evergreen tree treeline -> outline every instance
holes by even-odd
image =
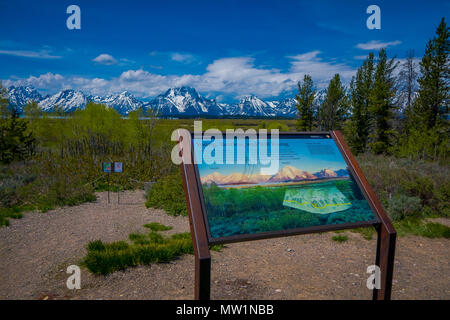
[[[389,59],[385,49],[380,50],[377,57],[370,53],[352,79],[348,89],[342,84],[338,73],[332,78],[325,92],[325,97],[320,105],[316,104],[314,83],[309,75],[305,75],[303,82],[298,84],[299,93],[296,97],[299,118],[298,130],[343,130],[350,147],[355,154],[363,153],[369,151],[376,154],[390,154],[417,159],[447,160],[450,150],[448,109],[449,105],[450,43],[450,30],[443,17],[434,37],[428,41],[424,55],[420,63],[420,74],[416,69],[413,50],[408,52],[406,60],[399,67],[399,62],[395,62],[395,58]]]

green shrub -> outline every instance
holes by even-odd
[[[428,162],[426,161],[373,155],[369,154],[362,154],[358,156],[358,161],[374,191],[386,209],[393,219],[400,219],[405,218],[410,215],[426,217],[430,216],[437,217],[442,216],[446,217],[450,215],[450,168],[446,165],[441,165],[436,162]],[[417,204],[417,199],[420,199],[420,205]]]
[[[422,208],[421,203],[421,199],[417,197],[412,197],[402,194],[398,194],[388,200],[388,213],[392,220],[397,221],[405,218],[409,216],[419,214]]]
[[[152,186],[147,193],[146,198],[147,196],[146,206],[149,207],[160,208],[164,210],[169,214],[177,216],[178,215],[187,215],[187,211],[186,207],[184,190],[183,187],[181,177],[179,173],[173,173],[159,180],[156,184]]]

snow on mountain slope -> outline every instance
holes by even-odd
[[[48,112],[53,110],[57,106],[62,107],[65,112],[71,112],[77,109],[84,109],[89,100],[88,101],[88,97],[83,92],[70,89],[64,90],[57,93],[42,100],[39,104],[43,110]]]
[[[61,106],[65,112],[72,112],[77,109],[84,109],[87,103],[91,101],[98,103],[104,104],[118,111],[120,114],[125,115],[142,107],[145,109],[150,108],[156,111],[162,116],[239,116],[244,117],[248,116],[259,117],[295,117],[297,113],[295,105],[295,99],[286,99],[278,101],[265,101],[255,96],[246,96],[235,104],[218,103],[213,99],[206,98],[199,94],[194,88],[186,87],[172,88],[161,94],[149,102],[145,102],[137,98],[127,91],[117,94],[113,94],[106,96],[93,96],[80,91],[70,89],[61,91],[55,94],[44,97],[35,89],[31,87],[9,87],[8,93],[11,106],[17,107],[19,111],[23,111],[23,107],[30,101],[37,101],[43,110],[47,112],[53,111],[56,106]]]
[[[221,115],[223,112],[223,107],[216,102],[215,100],[202,97],[194,88],[186,87],[181,87],[179,88],[172,88],[166,91],[165,93],[158,96],[147,104],[144,107],[155,109],[161,116],[176,115]]]
[[[43,98],[39,92],[35,89],[31,87],[25,86],[20,86],[16,87],[11,85],[8,90],[8,97],[10,106],[18,108],[19,111],[22,111],[24,106],[28,103],[32,101],[40,102]]]
[[[97,103],[101,103],[113,108],[121,114],[125,115],[130,112],[135,111],[142,107],[144,103],[136,98],[132,94],[127,91],[125,91],[117,95],[109,95],[103,98],[98,96],[89,98],[90,100]]]

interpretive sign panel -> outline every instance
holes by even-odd
[[[223,161],[210,161],[204,151],[213,142],[202,139],[193,139],[195,159],[203,159],[196,166],[208,235],[210,242],[227,242],[227,240],[250,239],[255,236],[261,237],[279,234],[283,234],[287,231],[316,230],[325,231],[330,225],[333,229],[372,224],[378,221],[348,165],[331,134],[298,134],[280,135],[276,142],[268,136],[266,143],[269,156],[273,148],[278,148],[278,164],[263,165],[260,159],[252,159],[252,155],[260,154],[260,143],[254,143],[249,139],[243,139],[240,145],[223,138],[222,149]],[[239,153],[239,147],[246,155],[238,164],[236,158]],[[225,161],[231,152],[236,161]],[[230,146],[234,150],[227,150]]]
[[[180,149],[175,149],[171,157],[179,155],[195,257],[195,299],[205,300],[210,298],[211,266],[210,244],[217,244],[361,227],[374,227],[378,233],[375,265],[380,269],[380,286],[373,289],[373,299],[390,299],[395,251],[396,231],[339,131],[316,133],[307,132],[274,134],[254,133],[253,137],[242,137],[238,134],[230,138],[216,130],[209,136],[197,131],[192,134],[180,128],[177,132]]]

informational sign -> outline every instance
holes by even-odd
[[[112,163],[110,162],[103,162],[102,165],[103,172],[107,173],[111,173],[112,171]]]
[[[274,157],[269,164],[263,164],[261,159],[252,157],[260,154],[261,143],[252,144],[249,139],[243,139],[242,145],[223,139],[223,163],[209,159],[207,150],[210,140],[193,140],[195,158],[204,160],[197,165],[200,194],[203,201],[203,207],[208,235],[211,242],[241,239],[248,239],[254,236],[305,229],[337,229],[335,225],[348,225],[373,223],[378,221],[335,142],[330,134],[311,134],[307,135],[281,135],[277,141],[278,157]],[[274,145],[268,137],[266,145],[269,156]],[[237,161],[238,155],[244,149],[245,159],[241,156],[241,162]],[[234,156],[234,161],[229,157],[230,153]]]
[[[114,172],[117,173],[122,173],[123,171],[123,167],[122,162],[114,162]]]
[[[339,131],[320,133],[304,132],[275,134],[273,140],[264,133],[246,137],[235,136],[229,139],[214,131],[214,138],[195,133],[187,134],[180,129],[178,134],[182,147],[182,162],[180,166],[187,205],[195,258],[195,299],[210,300],[211,272],[211,255],[208,246],[216,244],[279,237],[360,227],[375,227],[378,235],[374,266],[379,267],[380,280],[379,286],[373,289],[373,299],[390,299],[391,293],[396,237],[396,231]]]

